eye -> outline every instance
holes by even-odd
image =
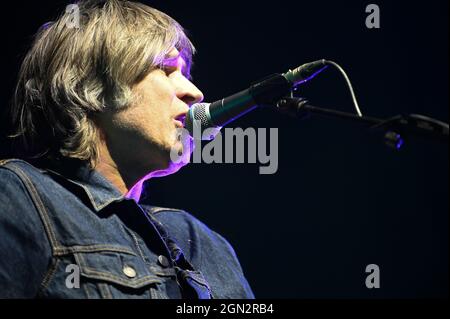
[[[160,65],[159,68],[160,69],[167,75],[169,75],[175,72],[179,71],[184,77],[190,81],[192,81],[192,77],[190,73],[185,73],[180,70],[177,66],[169,65]]]
[[[167,74],[170,74],[176,71],[177,71],[177,67],[170,65],[161,65],[160,68],[162,70]]]

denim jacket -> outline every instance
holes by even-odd
[[[150,299],[187,298],[193,299],[226,298],[254,298],[234,251],[227,241],[191,215],[183,211],[138,204],[134,200],[126,198],[100,174],[86,166],[67,163],[53,167],[38,168],[22,160],[2,160],[0,167],[0,298],[131,298]]]

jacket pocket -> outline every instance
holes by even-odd
[[[85,253],[74,253],[75,260],[80,269],[80,284],[84,290],[87,298],[104,298],[108,299],[115,298],[123,299],[134,298],[142,299],[146,298],[163,297],[158,286],[162,284],[162,279],[151,272],[149,266],[139,256],[123,252],[101,251]]]

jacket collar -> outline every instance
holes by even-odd
[[[123,194],[110,182],[101,174],[97,171],[89,168],[87,164],[77,160],[65,160],[63,161],[45,168],[45,171],[72,184],[77,186],[86,194],[89,201],[96,212],[101,210],[113,202],[124,200]]]

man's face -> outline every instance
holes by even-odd
[[[183,144],[189,143],[188,138],[178,140],[176,130],[183,127],[184,117],[192,104],[199,102],[204,98],[202,92],[188,80],[184,73],[185,63],[177,50],[173,49],[165,59],[164,68],[151,71],[143,80],[134,86],[132,90],[136,97],[134,102],[122,111],[106,115],[107,119],[101,120],[101,125],[106,137],[107,146],[113,160],[120,165],[126,167],[131,166],[144,170],[146,175],[149,171],[154,172],[153,176],[160,176],[175,173],[184,163],[174,164],[170,159],[170,151],[183,151]]]

